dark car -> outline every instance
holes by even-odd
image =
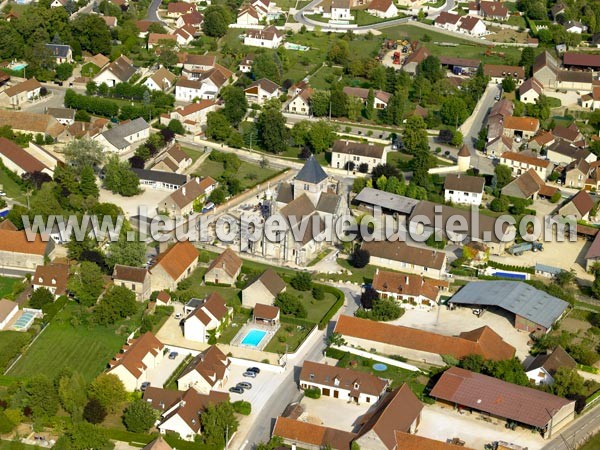
[[[173,360],[177,358],[178,354],[178,352],[171,352],[168,357],[171,360]]]
[[[253,373],[258,374],[260,373],[260,369],[257,367],[251,367],[246,370],[249,372],[255,372]]]
[[[141,385],[140,389],[143,393],[151,384],[150,382],[143,382]]]
[[[244,389],[238,386],[234,386],[230,388],[229,387],[229,392],[235,393],[238,394],[242,394],[244,393]]]
[[[252,388],[252,384],[248,382],[238,382],[236,386],[241,388],[244,389],[249,390]]]

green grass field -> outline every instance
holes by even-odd
[[[286,350],[286,343],[287,345],[287,351],[291,353],[296,351],[300,344],[305,340],[306,336],[310,333],[311,329],[305,327],[301,327],[291,324],[282,323],[279,329],[265,348],[264,351],[280,354],[283,354]]]
[[[87,312],[80,314],[80,307],[74,303],[69,303],[53,320],[18,362],[10,371],[10,376],[28,377],[39,374],[44,374],[52,378],[65,367],[80,372],[85,379],[89,381],[103,371],[107,364],[125,342],[127,336],[130,332],[129,328],[134,329],[137,325],[131,319],[117,326],[107,327],[98,326],[93,324],[85,324]]]
[[[7,195],[9,197],[15,200],[22,201],[24,200],[23,191],[22,193],[21,187],[6,174],[3,169],[0,169],[0,190],[3,190]]]
[[[600,433],[594,435],[590,440],[583,445],[583,446],[579,447],[579,450],[596,450],[600,448]]]
[[[201,156],[205,153],[204,152],[199,150],[191,149],[186,147],[182,147],[182,150],[192,159],[193,163]]]
[[[276,174],[277,171],[268,167],[264,168],[257,165],[242,161],[241,165],[237,172],[237,177],[240,181],[243,189],[248,189],[266,180]],[[206,159],[196,170],[195,175],[202,176],[210,176],[215,179],[217,179],[223,174],[224,170],[223,163]]]
[[[81,69],[81,72],[82,76],[91,77],[95,76],[101,70],[96,65],[90,62],[91,63],[84,64]]]
[[[14,288],[16,284],[20,282],[21,280],[20,278],[4,277],[0,277],[0,298],[3,298],[12,293]]]
[[[2,331],[0,334],[0,373],[3,373],[12,359],[16,357],[21,350],[31,339],[31,335],[27,333],[15,331]]]
[[[322,90],[326,90],[330,88],[332,82],[338,80],[343,73],[343,68],[335,68],[327,66],[322,66],[310,79],[310,83],[312,88]]]
[[[315,300],[312,296],[312,291],[297,291],[288,285],[286,292],[296,297],[299,297],[308,314],[306,319],[313,322],[318,323],[331,308],[336,300],[335,296],[329,293],[325,293],[325,298],[322,300]]]

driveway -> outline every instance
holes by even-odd
[[[358,405],[355,403],[349,403],[344,400],[321,396],[318,400],[304,397],[301,404],[305,410],[298,420],[350,432],[356,431],[360,427],[359,420],[373,405],[365,403]]]
[[[161,4],[161,0],[152,0],[152,1],[148,9],[146,20],[148,20],[154,22],[159,22],[165,25],[165,24],[160,18],[158,15],[158,10]]]
[[[491,108],[496,102],[495,97],[500,94],[500,87],[496,84],[489,84],[487,87],[478,103],[474,112],[463,124],[459,129],[463,134],[464,138],[463,140],[471,152],[472,156],[476,156],[475,144],[478,138],[478,134],[484,123]]]
[[[104,202],[113,203],[122,208],[127,218],[140,214],[140,209],[145,207],[147,211],[144,215],[151,218],[157,215],[157,206],[171,193],[168,191],[161,190],[148,187],[141,187],[145,190],[141,194],[131,197],[124,197],[113,193],[105,189],[100,189],[100,202]]]
[[[253,386],[250,390],[245,390],[243,394],[229,393],[232,402],[242,400],[250,402],[252,406],[252,412],[251,414],[254,418],[266,405],[273,393],[273,386],[281,382],[282,375],[274,372],[263,370],[254,378],[247,378],[242,375],[253,363],[249,362],[245,365],[231,364],[230,369],[230,375],[227,383],[222,390],[228,392],[229,388],[234,386],[240,382],[248,382]]]
[[[184,360],[189,353],[178,351],[178,356],[172,360],[168,358],[169,351],[165,356],[162,362],[159,366],[149,370],[147,379],[153,387],[163,387],[168,379]]]
[[[489,326],[507,342],[516,348],[516,356],[523,359],[529,355],[529,348],[527,344],[529,337],[527,333],[519,331],[513,327],[513,319],[509,314],[503,315],[494,311],[488,311],[480,317],[475,316],[470,308],[457,308],[451,312],[444,306],[432,311],[406,310],[402,317],[390,323],[419,329],[449,336],[456,336],[462,332],[474,330],[485,325]]]

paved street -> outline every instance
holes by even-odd
[[[542,448],[542,450],[574,450],[578,448],[581,443],[600,430],[600,402],[588,412],[564,429]]]
[[[148,9],[146,20],[148,20],[154,22],[160,22],[164,24],[164,22],[159,18],[158,14],[158,10],[161,4],[161,0],[152,0],[152,1]]]

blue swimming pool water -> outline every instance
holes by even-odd
[[[498,271],[491,274],[494,276],[506,278],[522,280],[526,280],[527,276],[524,274],[517,274],[513,273],[501,272]]]
[[[372,366],[375,371],[384,371],[388,368],[386,364],[380,363],[375,363],[377,364],[373,364],[373,366]]]
[[[19,71],[27,67],[27,64],[23,63],[19,64],[17,64],[13,66],[12,66],[11,70],[15,71]]]
[[[258,346],[267,333],[266,331],[255,329],[249,331],[241,342],[242,345],[253,347],[258,347]]]

